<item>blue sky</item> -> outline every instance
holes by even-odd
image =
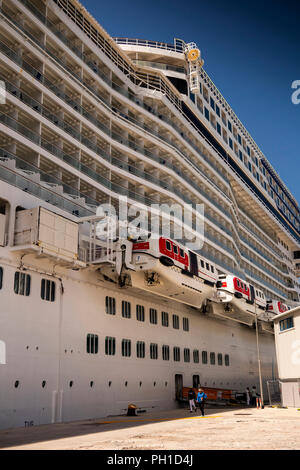
[[[155,0],[148,2],[133,0],[128,1],[114,0],[112,3],[92,0],[81,0],[83,4],[111,36],[127,37],[154,40],[172,43],[174,37],[182,38],[187,42],[196,42],[205,61],[205,69],[285,183],[300,203],[300,105],[294,105],[291,100],[292,90],[291,85],[294,80],[300,80],[300,0],[244,0],[240,2],[231,0],[197,1],[189,4],[181,1]]]

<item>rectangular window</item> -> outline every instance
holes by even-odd
[[[88,334],[87,336],[86,345],[87,353],[90,354],[98,354],[98,335],[92,334]]]
[[[215,365],[215,354],[216,353],[212,352],[210,354],[210,363],[211,365]]]
[[[41,284],[41,296],[42,300],[53,302],[55,301],[55,297],[56,285],[54,281],[51,281],[46,279],[42,279]]]
[[[230,361],[229,356],[227,353],[224,358],[225,362],[225,366],[229,366],[230,365]]]
[[[157,324],[157,310],[152,308],[150,308],[149,313],[150,319],[150,323],[153,324]]]
[[[193,357],[194,363],[199,363],[199,350],[194,350],[193,353]]]
[[[190,361],[190,349],[186,348],[184,350],[184,362],[189,363]]]
[[[138,305],[136,305],[136,316],[137,320],[143,322],[145,321],[145,317],[144,306]]]
[[[189,331],[189,319],[187,318],[183,318],[183,330],[185,331]]]
[[[207,351],[202,351],[202,362],[203,364],[207,364],[208,362],[208,355]]]
[[[125,357],[130,357],[131,355],[131,340],[127,339],[123,339],[122,342],[122,356]]]
[[[178,347],[174,347],[173,350],[173,357],[175,362],[179,362],[180,360],[180,348]]]
[[[124,301],[122,301],[122,317],[127,318],[131,318],[131,306],[130,302]]]
[[[169,346],[167,345],[163,345],[162,348],[162,356],[163,360],[168,361],[169,361],[170,357]]]
[[[240,134],[238,134],[237,138],[238,136],[238,141],[241,146],[242,142]]]
[[[210,101],[210,105],[213,110],[215,110],[215,102],[213,98],[211,96]]]
[[[0,267],[0,290],[2,289],[3,283],[3,269],[4,268]]]
[[[229,145],[232,150],[233,148],[233,142],[231,138],[229,136]]]
[[[116,351],[116,341],[115,337],[106,337],[105,340],[105,354],[108,355],[115,355]]]
[[[205,106],[205,117],[209,122],[210,118],[210,114],[209,111]]]
[[[158,359],[158,345],[154,343],[151,343],[150,346],[150,358],[156,360]]]
[[[239,150],[239,157],[242,162],[243,160],[243,155],[241,150]]]
[[[169,326],[169,314],[166,312],[162,312],[162,326],[167,327]]]
[[[231,133],[232,131],[232,125],[230,121],[228,121],[228,128]]]
[[[116,314],[116,302],[115,298],[114,298],[107,296],[106,297],[105,302],[106,312],[107,314],[114,315]]]
[[[136,345],[137,357],[138,358],[145,358],[145,342],[141,341],[137,341]]]
[[[220,118],[220,109],[218,105],[216,105],[216,113]]]
[[[29,274],[27,274],[19,272],[15,272],[14,287],[14,292],[19,295],[28,296],[30,295],[31,277]]]
[[[221,126],[217,121],[217,131],[221,136]]]
[[[294,324],[293,317],[291,317],[284,319],[279,322],[280,326],[280,331],[284,331],[289,329],[294,328]]]
[[[175,329],[179,329],[179,319],[178,315],[175,315],[174,313],[173,318],[173,328]]]
[[[218,365],[221,366],[223,365],[223,357],[221,353],[218,353],[218,357],[217,355],[218,361]]]

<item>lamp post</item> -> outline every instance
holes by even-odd
[[[258,327],[257,312],[256,301],[254,301],[255,303],[255,315],[256,335],[257,351],[258,363],[258,367],[259,377],[260,387],[261,405],[263,409],[264,407],[264,399],[262,382],[261,367],[260,353],[259,346]]]

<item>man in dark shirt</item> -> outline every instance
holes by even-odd
[[[190,411],[192,414],[193,410],[196,412],[195,397],[196,398],[194,390],[191,388],[188,393],[189,404],[190,408]]]

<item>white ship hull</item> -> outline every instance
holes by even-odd
[[[193,385],[193,375],[199,375],[201,385],[239,390],[243,391],[246,386],[258,385],[258,378],[255,331],[240,324],[203,315],[194,309],[153,296],[133,295],[129,289],[125,292],[106,283],[97,284],[92,275],[75,273],[61,276],[64,293],[60,292],[58,280],[56,301],[52,303],[43,302],[40,297],[40,285],[43,269],[48,270],[51,266],[39,265],[40,273],[29,270],[31,276],[32,294],[28,298],[16,295],[13,290],[14,276],[17,265],[7,258],[7,252],[1,251],[1,262],[5,269],[5,281],[11,288],[0,292],[1,311],[0,322],[0,339],[6,343],[6,365],[0,365],[0,428],[7,428],[32,423],[33,425],[124,414],[130,402],[145,408],[170,408],[176,406],[175,398],[176,392],[175,375],[182,376],[182,384],[186,386]],[[273,335],[261,333],[261,345],[263,380],[271,379],[276,373],[276,365]],[[99,335],[99,354],[86,354],[86,336],[91,333]],[[209,352],[228,354],[230,358],[230,366],[210,365]],[[106,336],[116,337],[116,356],[106,356],[104,347]],[[121,357],[121,342],[123,338],[132,340],[132,357]],[[116,315],[110,315],[105,312],[105,296],[116,298]],[[146,359],[137,359],[135,345],[137,341],[146,341]],[[131,302],[131,319],[121,317],[121,304],[123,300]],[[137,322],[135,312],[136,304],[145,306],[145,322]],[[158,324],[152,326],[149,322],[149,308],[158,309]],[[158,360],[150,360],[149,351],[150,343],[158,343]],[[170,361],[162,361],[161,346],[170,345]],[[161,311],[169,311],[169,328],[161,325]],[[179,363],[173,362],[173,346],[180,347],[181,359]],[[183,357],[183,348],[191,348],[191,363],[185,363]],[[172,326],[172,314],[179,315],[180,329],[175,331]],[[182,317],[189,318],[189,332],[182,331]],[[200,364],[193,363],[193,349],[200,351]],[[202,364],[201,351],[208,351],[208,364]],[[20,385],[15,388],[16,380]],[[42,387],[43,380],[47,384]]]

